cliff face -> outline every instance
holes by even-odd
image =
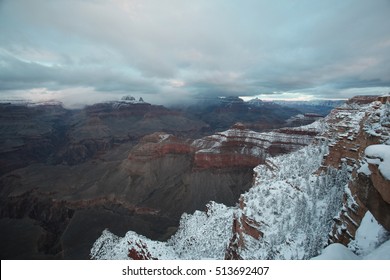
[[[245,128],[242,124],[236,124],[232,129],[196,140],[192,144],[197,150],[195,154],[195,166],[199,168],[222,167],[233,167],[239,165],[253,168],[259,164],[263,164],[266,157],[291,152],[309,144],[313,141],[316,131],[312,130],[303,130],[291,128],[289,129],[282,129],[271,132],[267,132],[261,133],[252,131]]]
[[[389,98],[383,97],[376,98],[370,97],[360,97],[349,100],[349,104],[354,108],[348,111],[342,110],[335,110],[333,113],[336,119],[343,119],[338,126],[332,126],[336,129],[333,133],[342,131],[336,142],[330,146],[330,150],[329,154],[325,159],[325,165],[336,166],[343,162],[347,164],[352,175],[348,186],[348,190],[344,195],[344,202],[342,210],[335,219],[335,224],[329,238],[330,243],[341,243],[346,245],[355,237],[356,231],[368,209],[378,221],[389,231],[389,221],[390,215],[387,214],[389,209],[388,192],[390,186],[390,182],[379,173],[377,165],[368,163],[365,154],[365,150],[372,145],[388,141],[390,133],[389,124],[389,108],[388,106]],[[356,115],[357,110],[359,118],[355,117],[353,122],[350,117]]]
[[[330,231],[328,242],[335,243],[349,244],[355,237],[356,232],[368,209],[375,218],[385,229],[389,230],[390,206],[388,202],[390,186],[390,180],[378,171],[378,167],[386,156],[384,150],[390,150],[388,145],[382,145],[379,153],[375,154],[377,159],[367,158],[368,148],[374,144],[388,142],[390,133],[389,126],[390,122],[389,98],[366,97],[349,100],[347,106],[335,109],[331,113],[324,121],[325,128],[319,135],[318,140],[329,141],[327,153],[323,157],[321,165],[313,179],[308,178],[306,183],[290,183],[295,192],[302,193],[304,199],[298,202],[314,206],[321,202],[323,194],[319,195],[322,188],[337,187],[330,192],[339,194],[331,200],[325,198],[326,202],[335,205],[330,208],[325,207],[323,211],[319,206],[304,215],[309,215],[311,219],[320,219],[325,215],[332,218],[337,212],[332,225],[324,221]],[[258,203],[251,196],[256,192],[252,189],[240,199],[240,209],[238,216],[233,220],[232,235],[225,257],[231,259],[251,257],[254,240],[258,240],[258,249],[268,252],[260,256],[264,258],[277,258],[288,256],[292,258],[300,258],[298,251],[295,256],[288,252],[282,253],[287,248],[280,245],[284,243],[291,247],[298,241],[291,239],[291,233],[283,237],[272,238],[273,233],[271,223],[286,223],[280,216],[280,211],[286,211],[290,207],[284,206],[280,209],[276,207],[274,212],[258,216],[252,212],[264,212],[262,205],[254,206],[249,203]],[[270,178],[264,173],[271,172],[271,177],[275,181],[284,177],[278,161],[266,161],[266,165],[261,168],[257,179],[260,185],[266,187],[263,181],[267,182]],[[304,254],[304,258],[318,254],[320,247],[324,245],[327,230],[325,226],[322,230],[322,236],[315,240],[307,236],[306,243],[310,244]],[[319,226],[315,221],[299,221],[304,228],[306,223],[313,223],[317,231]],[[301,176],[297,167],[296,173],[291,175],[296,178]],[[253,226],[248,231],[248,216],[249,212],[249,220]],[[317,190],[311,189],[314,179]],[[322,216],[315,218],[317,212],[322,211]],[[282,195],[279,200],[291,200]],[[309,233],[313,230],[313,226],[306,228]],[[281,188],[276,183],[272,182],[275,187]],[[303,211],[299,206],[295,211]],[[273,243],[272,248],[267,243]],[[318,193],[313,196],[313,191]],[[279,227],[278,231],[284,231]],[[277,199],[273,198],[276,204]],[[269,214],[273,220],[268,217]]]
[[[315,139],[311,132],[303,135],[301,130],[296,131],[292,129],[287,132],[259,133],[239,127],[194,141],[182,140],[172,135],[161,132],[146,136],[132,149],[126,161],[121,164],[121,168],[129,177],[129,189],[133,189],[127,199],[136,203],[140,201],[147,207],[158,208],[163,212],[178,218],[184,212],[190,212],[202,208],[207,202],[211,200],[229,205],[233,205],[241,193],[246,192],[252,183],[253,168],[264,161],[265,155],[271,152],[276,153],[275,146],[281,147],[285,150],[291,151],[308,144]]]
[[[355,236],[362,220],[368,209],[374,217],[387,231],[390,213],[388,206],[389,183],[388,159],[390,154],[389,147],[389,107],[388,98],[371,98],[365,97],[352,100],[346,105],[336,109],[326,118],[311,125],[295,129],[280,130],[269,134],[254,133],[249,131],[242,125],[238,125],[233,129],[194,141],[195,155],[205,153],[209,159],[226,151],[233,155],[238,148],[244,155],[259,157],[260,164],[255,168],[255,178],[251,188],[241,195],[237,207],[227,207],[223,205],[212,204],[203,212],[197,211],[191,215],[183,215],[178,232],[166,243],[157,245],[167,254],[160,254],[161,258],[181,258],[188,259],[211,258],[240,259],[307,259],[318,255],[327,244],[334,242],[348,244]],[[102,247],[109,237],[106,232],[96,242],[92,250],[94,258],[107,258],[118,257],[117,252],[109,247]],[[129,240],[141,240],[148,244],[153,244],[149,240],[130,232],[123,239],[119,239],[115,244],[123,244]],[[280,149],[273,149],[275,142],[291,153],[278,155]],[[197,168],[207,166],[201,162]],[[240,143],[247,143],[244,148]],[[384,143],[378,148],[377,143]],[[219,244],[228,244],[226,247]]]

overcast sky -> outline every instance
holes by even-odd
[[[70,105],[118,98],[127,93],[153,103],[166,103],[204,96],[225,96],[229,95],[286,98],[344,98],[359,94],[381,94],[390,92],[390,0],[330,0],[322,1],[308,0],[286,1],[237,0],[17,0],[0,0],[0,94],[2,98],[59,99]]]

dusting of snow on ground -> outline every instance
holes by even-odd
[[[300,135],[287,134],[279,132],[257,132],[250,130],[229,129],[204,138],[195,140],[192,142],[192,146],[198,148],[197,153],[221,153],[220,147],[222,146],[230,141],[241,141],[247,144],[241,149],[241,154],[247,154],[261,157],[265,157],[265,150],[271,146],[275,142],[289,143],[290,146],[294,146],[297,149],[312,142],[313,137],[308,135],[304,136]],[[322,125],[314,125],[297,128],[288,128],[291,130],[307,131],[316,132]]]
[[[159,137],[159,142],[163,142],[168,139],[171,135],[169,134],[160,134]]]
[[[365,150],[366,159],[368,163],[377,165],[379,166],[379,170],[382,175],[386,180],[390,180],[390,146],[388,145],[382,144],[378,144],[376,145],[372,145],[367,147]]]
[[[350,176],[346,169],[337,170],[331,169],[321,175],[313,174],[320,167],[323,156],[327,151],[326,143],[318,145],[311,145],[293,153],[269,159],[266,165],[259,165],[255,170],[257,175],[255,185],[243,196],[245,205],[242,211],[246,216],[260,224],[260,229],[264,234],[263,238],[256,240],[250,236],[245,236],[246,247],[238,253],[245,259],[307,259],[319,254],[326,243],[327,235],[331,229],[332,219],[338,212],[342,204],[342,194]]]
[[[197,211],[191,215],[185,214],[181,217],[180,226],[176,234],[167,242],[174,250],[177,255],[180,259],[223,259],[224,257],[226,248],[232,235],[233,212],[233,207],[228,207],[222,204],[212,202],[207,205],[207,212]]]
[[[370,176],[371,175],[371,171],[369,170],[368,163],[364,161],[361,164],[360,168],[357,171],[357,173],[362,173],[366,175],[366,176]]]
[[[175,259],[175,254],[172,249],[163,242],[155,241],[149,239],[132,231],[127,232],[125,236],[121,238],[108,231],[109,230],[104,230],[102,234],[95,242],[92,249],[90,254],[91,258],[95,259],[110,260],[118,260],[129,259],[128,255],[131,244],[141,243],[145,244],[148,250],[152,256],[157,257],[161,259]]]
[[[366,133],[376,137],[384,137],[389,138],[389,135],[383,134],[383,127],[389,127],[390,125],[390,103],[388,103],[382,104],[378,102],[374,102],[371,104],[371,108],[373,106],[378,108],[376,114],[372,115],[373,121],[369,122],[364,125],[364,129]]]

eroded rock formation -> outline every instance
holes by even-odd
[[[329,241],[339,243],[346,245],[354,238],[356,231],[368,209],[374,216],[385,228],[389,230],[389,203],[386,201],[390,183],[378,173],[377,165],[366,164],[364,151],[368,146],[388,141],[390,133],[388,121],[390,113],[388,107],[389,98],[381,97],[368,97],[365,96],[353,98],[348,102],[352,107],[348,111],[341,109],[333,110],[333,119],[343,120],[337,124],[332,126],[339,135],[338,139],[330,148],[329,155],[326,157],[324,165],[330,165],[336,167],[344,162],[348,165],[352,175],[349,185],[349,189],[344,195],[344,205],[338,217],[335,218],[335,225],[329,237]],[[353,106],[356,105],[366,105],[365,110],[358,106]],[[356,118],[356,113],[359,109],[360,118]],[[355,117],[351,120],[351,115]]]
[[[390,134],[389,123],[389,97],[358,97],[349,100],[348,105],[333,110],[329,116],[324,120],[323,125],[317,139],[330,142],[328,146],[329,150],[323,159],[322,165],[316,174],[322,174],[331,168],[348,170],[350,174],[350,179],[343,195],[343,205],[341,210],[334,220],[333,228],[329,235],[329,243],[335,242],[347,245],[355,236],[357,230],[367,210],[389,231],[390,208],[387,200],[390,188],[390,183],[378,170],[378,165],[367,163],[364,152],[367,147],[374,144],[388,142]],[[245,210],[253,212],[256,207],[246,207],[246,196],[240,198],[239,206],[241,210],[237,212],[233,222],[232,237],[226,251],[225,259],[242,259],[242,251],[251,251],[246,249],[250,245],[246,244],[252,238],[256,240],[268,234],[269,225],[263,225],[258,221],[262,221],[262,216],[258,217],[257,221],[250,220],[245,214]],[[270,162],[266,161],[264,166],[271,174],[276,172],[280,166],[275,166]],[[270,253],[273,257],[281,252],[273,252],[270,248]],[[270,214],[275,216],[274,220],[280,215],[276,212]],[[298,193],[303,191],[297,188]],[[267,248],[267,243],[262,245]]]

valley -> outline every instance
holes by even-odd
[[[306,140],[299,130],[282,130],[271,133],[248,130],[246,126],[259,127],[263,121],[262,116],[278,121],[266,121],[268,129],[284,126],[288,118],[299,112],[276,104],[277,115],[234,99],[230,102],[223,100],[202,108],[211,112],[209,116],[197,117],[191,108],[173,109],[125,99],[120,101],[93,105],[81,110],[66,110],[58,103],[33,105],[25,104],[1,104],[1,160],[0,197],[1,201],[0,222],[5,224],[1,233],[4,244],[3,258],[23,258],[86,259],[94,242],[106,227],[116,234],[122,235],[130,229],[156,240],[167,240],[176,230],[182,213],[203,209],[210,200],[233,206],[240,195],[250,188],[253,180],[253,168],[264,161],[267,154],[275,155],[295,150],[309,142],[313,135],[309,133]],[[218,132],[220,128],[230,128],[225,132]],[[232,115],[228,120],[225,115]]]
[[[0,187],[2,259],[70,259],[109,258],[146,257],[136,250],[142,243],[149,249],[145,254],[154,258],[178,258],[191,259],[214,258],[237,259],[305,259],[318,255],[326,244],[335,243],[350,244],[367,210],[388,230],[387,202],[380,199],[388,183],[372,168],[376,177],[372,182],[358,172],[366,146],[389,141],[387,98],[370,97],[366,99],[352,99],[336,108],[326,118],[299,117],[300,122],[291,122],[291,117],[310,113],[276,104],[270,106],[258,100],[252,103],[233,98],[180,108],[168,108],[130,99],[98,104],[78,110],[66,110],[60,104],[26,105],[2,104],[1,118],[2,146]],[[379,195],[375,189],[378,184],[382,186]]]

